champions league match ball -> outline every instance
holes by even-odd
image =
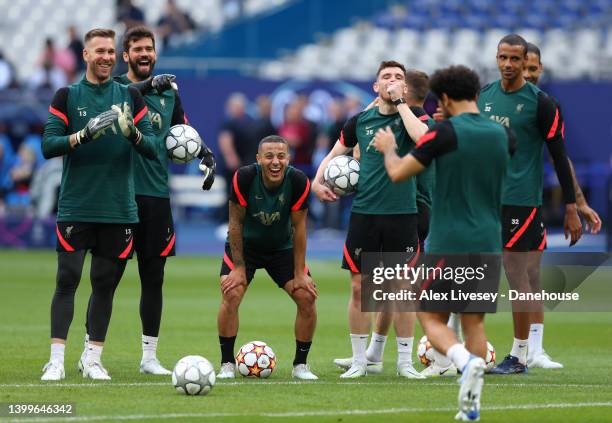
[[[216,378],[214,369],[211,363],[206,359],[200,356],[194,355],[190,355],[179,360],[175,366],[172,373],[172,382],[178,392],[188,395],[207,395],[213,387],[215,383]]]
[[[236,362],[237,368],[240,374],[245,377],[249,377],[266,378],[270,376],[276,365],[276,356],[272,349],[264,342],[260,341],[252,341],[242,346],[236,356]]]
[[[435,350],[429,341],[425,334],[419,341],[417,348],[417,355],[421,363],[426,367],[427,367],[434,363],[434,352]],[[487,341],[487,351],[485,361],[486,367],[486,371],[491,370],[495,366],[496,358],[496,353],[494,348],[492,344]]]
[[[183,164],[190,162],[198,155],[202,146],[202,141],[197,131],[191,126],[183,124],[179,124],[171,127],[165,141],[168,156],[173,162]]]
[[[332,191],[338,195],[343,196],[351,194],[356,190],[359,178],[360,166],[359,162],[350,156],[341,155],[334,158],[330,161],[324,171],[324,179],[325,183]]]

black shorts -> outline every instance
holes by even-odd
[[[139,222],[136,227],[135,238],[135,249],[139,258],[162,257],[175,256],[175,234],[170,204],[170,200],[166,198],[136,195],[136,200],[138,207]]]
[[[351,212],[347,238],[344,246],[342,268],[350,270],[354,273],[361,273],[361,254],[365,252],[396,252],[415,253],[419,251],[418,233],[417,229],[418,223],[418,218],[416,214],[387,215],[367,215]]]
[[[93,255],[109,258],[130,259],[133,254],[135,224],[115,224],[84,222],[57,222],[56,228],[57,242],[56,251],[61,252],[70,252],[82,250],[91,250]]]
[[[254,276],[257,269],[263,268],[280,288],[284,288],[287,282],[294,278],[294,263],[293,248],[271,252],[259,252],[245,247],[243,253],[245,263],[247,283],[250,283]],[[230,246],[226,242],[225,250],[221,266],[220,276],[228,275],[234,267]],[[311,275],[307,266],[305,271],[309,276]]]
[[[424,203],[417,201],[418,217],[418,237],[421,251],[424,251],[424,242],[428,235],[429,230],[430,214],[430,208]]]
[[[505,250],[521,252],[543,250],[546,248],[546,229],[542,217],[541,207],[516,206],[504,205],[502,208],[502,237]]]
[[[459,255],[427,254],[419,264],[423,264],[428,276],[420,282],[418,291],[419,311],[428,312],[481,313],[495,313],[497,308],[497,297],[492,296],[498,293],[501,273],[501,256],[497,254],[463,254]],[[440,273],[430,272],[430,269],[440,269]],[[479,295],[479,297],[470,298],[465,295]]]

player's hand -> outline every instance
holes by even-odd
[[[216,161],[214,155],[210,149],[205,145],[203,145],[199,155],[197,156],[201,158],[199,168],[202,172],[204,176],[203,182],[202,189],[206,191],[210,189],[214,183],[216,170]]]
[[[338,197],[328,186],[323,183],[319,181],[314,180],[312,184],[311,190],[321,202],[332,202],[337,201]]]
[[[112,105],[111,109],[117,112],[118,116],[118,121],[120,129],[123,135],[135,144],[138,144],[142,138],[142,135],[135,125],[131,111],[127,103],[124,103],[124,107],[123,111],[118,105]]]
[[[158,94],[165,91],[171,89],[178,91],[178,86],[175,81],[176,76],[171,74],[161,74],[153,77],[151,81],[151,87],[157,90]]]
[[[244,266],[236,266],[221,283],[221,289],[223,294],[226,294],[235,288],[242,285],[245,287],[247,286],[246,271]]]
[[[596,211],[592,209],[589,205],[585,203],[585,204],[578,207],[578,211],[581,216],[583,216],[586,222],[586,231],[590,231],[591,234],[596,234],[600,231],[602,224],[601,219]]]
[[[564,224],[565,239],[568,239],[568,236],[571,236],[570,246],[573,246],[580,238],[582,234],[582,224],[578,215],[577,208],[575,204],[566,204],[566,210]]]
[[[364,110],[369,110],[373,108],[378,106],[379,104],[380,98],[378,97],[376,97],[373,101],[368,104]]]
[[[395,101],[403,97],[407,90],[405,82],[401,81],[397,81],[397,82],[392,83],[387,86],[387,91],[392,101]]]
[[[444,113],[440,107],[437,107],[436,111],[433,115],[433,117],[434,121],[439,122],[447,119]]]
[[[384,129],[379,129],[376,133],[374,139],[374,146],[376,150],[384,154],[386,152],[395,150],[397,147],[396,140],[394,135],[389,126]]]
[[[80,131],[75,134],[75,137],[77,144],[85,144],[99,137],[103,131],[112,126],[115,121],[118,117],[118,113],[113,110],[109,110],[100,114],[97,116],[89,120],[86,126]]]
[[[293,285],[291,293],[292,294],[299,289],[302,289],[306,291],[316,299],[318,298],[318,291],[314,282],[308,274],[304,273],[303,274],[295,276],[293,280]]]

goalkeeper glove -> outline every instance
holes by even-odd
[[[141,140],[143,136],[142,134],[135,125],[132,114],[128,105],[125,103],[123,112],[117,105],[113,105],[112,108],[118,115],[118,121],[120,129],[124,136],[134,144],[138,144]]]
[[[86,126],[75,134],[75,138],[78,145],[85,144],[99,137],[103,131],[113,125],[114,121],[118,119],[118,113],[114,110],[108,110],[89,120]]]
[[[134,87],[138,89],[143,96],[148,94],[155,90],[160,94],[165,91],[171,89],[178,91],[178,87],[175,81],[176,76],[171,74],[161,74],[149,79],[131,84]]]
[[[215,158],[211,150],[207,146],[203,144],[198,156],[201,160],[199,165],[199,169],[203,172],[204,177],[203,182],[202,189],[206,191],[210,189],[214,183],[215,177],[216,163]]]

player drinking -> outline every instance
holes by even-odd
[[[498,45],[497,63],[502,78],[482,88],[477,103],[483,115],[512,129],[518,140],[516,153],[511,160],[502,198],[503,246],[503,259],[505,272],[511,288],[523,292],[531,292],[531,286],[539,286],[539,271],[542,252],[546,245],[546,233],[541,211],[543,184],[543,152],[544,144],[548,148],[562,189],[566,212],[564,226],[566,239],[571,236],[571,246],[581,238],[582,228],[578,215],[571,171],[563,141],[563,120],[557,104],[545,93],[523,78],[528,43],[515,33],[502,38]],[[513,301],[514,340],[511,352],[500,364],[490,371],[495,374],[527,373],[527,352],[530,323],[530,313],[519,303]]]
[[[375,139],[375,148],[384,153],[384,163],[390,178],[395,182],[403,181],[420,172],[436,160],[435,186],[432,208],[431,228],[426,249],[427,254],[501,253],[501,199],[502,185],[515,139],[508,130],[480,115],[476,102],[479,86],[478,74],[463,66],[453,66],[434,72],[429,85],[438,98],[439,106],[449,119],[438,123],[419,139],[411,153],[401,158],[396,151],[398,147],[392,128],[378,129]],[[464,311],[461,303],[454,301],[446,304],[442,310],[428,311],[427,307],[417,315],[434,349],[447,356],[462,373],[461,384],[458,397],[459,411],[455,418],[459,420],[478,420],[480,411],[480,397],[485,367],[484,357],[487,349],[483,323],[485,314],[481,312],[464,313],[460,316],[466,343],[465,347],[446,324],[450,313]],[[494,259],[496,266],[489,265],[491,289],[497,290],[500,273],[499,259]]]
[[[423,250],[425,240],[429,230],[429,223],[435,166],[433,165],[416,176],[416,201],[418,220],[417,226],[419,245],[419,250]],[[375,318],[375,324],[366,353],[367,363],[367,371],[371,373],[378,373],[382,372],[383,365],[382,361],[388,333],[394,316],[392,312],[378,312]],[[405,74],[406,92],[404,96],[407,105],[419,115],[420,120],[427,122],[431,121],[423,108],[425,99],[429,90],[429,79],[426,73],[412,69],[408,69]],[[351,367],[353,359],[349,358],[334,359],[334,364],[346,370]],[[353,154],[356,159],[361,160],[358,143],[354,148]],[[406,350],[398,342],[398,350]],[[412,338],[408,342],[413,343]]]
[[[83,377],[107,380],[111,377],[101,363],[101,354],[111,315],[113,295],[125,269],[126,261],[133,253],[133,236],[138,217],[137,205],[134,198],[134,150],[149,159],[155,158],[155,148],[145,102],[137,89],[119,84],[110,78],[116,61],[113,30],[107,29],[94,29],[85,34],[83,56],[87,66],[84,78],[79,82],[57,91],[51,104],[42,142],[42,149],[46,158],[62,156],[64,161],[58,208],[56,233],[57,237],[58,267],[55,292],[51,306],[51,356],[43,371],[42,380],[59,380],[64,378],[64,349],[74,310],[74,295],[79,283],[87,249],[92,251],[91,276],[92,292],[87,317],[90,335],[83,363]]]
[[[404,98],[407,92],[405,67],[396,61],[383,61],[379,67],[373,89],[379,98],[378,105],[362,112],[349,120],[345,125],[340,139],[321,163],[313,182],[313,191],[321,201],[334,201],[338,198],[323,182],[324,169],[332,158],[348,153],[357,144],[360,150],[360,178],[353,204],[347,237],[344,249],[343,268],[351,271],[351,294],[348,313],[353,362],[341,378],[354,378],[366,375],[368,363],[366,349],[370,326],[370,313],[362,312],[361,301],[361,255],[366,252],[417,252],[419,248],[417,228],[418,224],[416,200],[416,182],[412,179],[399,184],[393,184],[384,171],[383,157],[371,146],[376,129],[391,126],[396,134],[401,154],[405,154],[414,146],[414,142],[426,129],[418,133],[407,133],[405,116],[417,118],[410,110]],[[422,378],[412,365],[412,348],[414,336],[415,312],[394,313],[398,352],[397,372],[401,377]],[[379,368],[372,371],[382,370],[382,363],[370,363]],[[416,107],[413,111],[421,116],[426,114]]]
[[[142,338],[142,358],[140,366],[141,373],[161,375],[170,375],[170,371],[161,366],[156,354],[162,311],[162,288],[166,258],[175,255],[175,235],[169,197],[168,178],[168,158],[165,146],[165,139],[171,126],[188,123],[174,81],[174,76],[165,74],[151,77],[157,60],[154,34],[146,26],[137,26],[128,29],[122,38],[123,48],[123,59],[128,63],[128,72],[114,79],[125,85],[133,84],[143,94],[155,137],[156,157],[152,160],[146,160],[139,156],[134,156],[135,164],[134,182],[139,221],[135,230],[134,249],[137,253],[138,265],[141,287],[140,315],[143,329]],[[214,180],[215,161],[211,151],[204,145],[200,153],[202,161],[200,166],[205,173],[203,189],[209,190]],[[89,340],[86,334],[85,343]]]
[[[280,289],[284,289],[298,306],[295,326],[296,348],[292,374],[294,378],[308,380],[319,379],[310,370],[307,364],[307,357],[311,346],[317,318],[315,302],[318,293],[305,262],[306,248],[306,222],[310,182],[303,172],[289,165],[290,156],[286,139],[273,135],[264,138],[258,143],[257,163],[239,168],[233,176],[229,205],[229,217],[228,240],[226,244],[220,273],[222,300],[218,315],[218,327],[221,352],[221,368],[217,378],[235,378],[234,346],[238,330],[239,321],[238,310],[243,297],[257,269],[264,268]]]

